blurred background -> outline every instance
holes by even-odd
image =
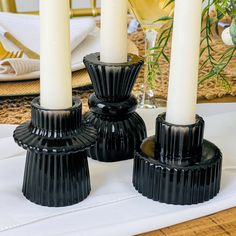
[[[37,11],[39,7],[39,0],[16,0],[17,6],[19,11]],[[73,0],[73,7],[76,8],[86,8],[90,6],[90,1],[86,0]],[[100,4],[101,0],[98,0],[97,3],[98,6],[100,6]],[[204,4],[205,5],[207,4],[207,0],[206,0]]]
[[[39,8],[39,0],[16,0],[17,8],[20,11],[37,11]],[[85,8],[90,7],[90,1],[86,0],[73,0],[73,7],[76,8]],[[100,6],[100,0],[98,0],[97,2],[98,4],[96,5]]]

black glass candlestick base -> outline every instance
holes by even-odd
[[[96,143],[96,129],[84,124],[82,120],[82,105],[79,99],[73,99],[73,108],[62,110],[51,110],[43,109],[39,104],[39,98],[32,101],[32,120],[20,126],[14,131],[14,140],[27,151],[23,188],[22,190],[25,197],[29,200],[40,205],[52,207],[60,207],[75,204],[86,198],[90,192],[90,181],[86,150]]]
[[[96,93],[90,96],[89,101],[90,112],[85,115],[84,119],[98,129],[98,139],[95,146],[88,151],[89,156],[96,160],[107,162],[112,162],[130,159],[134,157],[135,150],[139,150],[140,145],[142,141],[146,136],[146,128],[143,120],[135,111],[137,107],[137,101],[135,97],[131,95],[131,92],[139,72],[143,64],[143,59],[135,55],[129,54],[127,63],[115,64],[109,64],[101,62],[99,53],[87,55],[84,59],[84,63],[87,69],[94,87],[95,92]]]
[[[188,126],[183,126],[173,125],[165,122],[165,113],[157,117],[156,135],[145,140],[142,144],[141,151],[136,153],[134,161],[133,180],[133,184],[137,191],[149,198],[164,203],[179,205],[188,205],[200,203],[211,199],[216,196],[220,189],[222,162],[222,155],[219,149],[213,144],[203,139],[204,120],[197,116],[195,124]]]

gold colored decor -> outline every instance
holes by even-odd
[[[16,6],[15,0],[1,0],[0,3],[0,7],[1,11],[6,12],[11,12],[15,13],[17,11]]]
[[[20,49],[21,49],[24,54],[27,55],[28,58],[33,59],[38,59],[39,61],[40,57],[39,54],[38,54],[35,52],[31,50],[27,47],[24,45],[10,33],[9,32],[5,32],[4,37],[6,38]]]
[[[91,8],[85,8],[77,9],[73,9],[72,2],[72,0],[70,0],[71,11],[70,15],[72,16],[70,17],[85,16],[96,16],[100,15],[101,11],[100,8],[97,8],[97,1],[95,0],[90,0],[90,2]]]
[[[87,8],[73,9],[72,4],[72,0],[69,0],[70,2],[71,9],[70,14],[71,17],[86,16],[96,16],[100,15],[101,11],[101,9],[97,7],[97,1],[95,0],[90,0],[90,3],[91,7],[89,8]],[[29,14],[39,14],[39,12],[35,11],[19,12],[17,11],[16,6],[15,0],[0,0],[0,11],[9,12]]]
[[[11,52],[6,50],[1,42],[0,43],[0,60],[2,60],[12,58],[22,58],[23,56],[23,51],[19,51]]]

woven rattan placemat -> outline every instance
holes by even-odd
[[[0,98],[0,123],[4,123],[17,124],[21,123],[30,118],[30,102],[34,96],[28,97],[19,97]],[[236,96],[236,58],[231,61],[225,72],[231,85],[231,89],[229,90],[222,86],[216,78],[213,78],[205,82],[199,86],[198,95],[198,99],[211,99],[220,98],[226,96]],[[161,98],[166,99],[167,95],[168,79],[169,69],[169,65],[165,61],[161,60],[160,61],[162,69],[162,75],[156,78],[155,95]],[[129,36],[130,40],[134,42],[137,47],[133,47],[132,51],[137,53],[137,48],[138,48],[139,52],[140,55],[144,55],[144,36],[143,32],[140,28],[138,31],[134,33]],[[86,86],[83,88],[85,89],[79,88],[74,89],[74,95],[77,96],[78,95],[82,99],[84,108],[83,111],[88,111],[87,102],[87,98],[93,91],[88,91]],[[214,39],[212,46],[215,50],[215,54],[219,57],[222,51],[228,48],[224,45],[220,39]],[[142,85],[144,69],[143,69],[140,74],[136,84],[133,90],[134,94],[138,94]],[[73,75],[75,81],[82,81],[81,79],[84,71],[79,71],[81,72],[77,72]],[[200,71],[200,76],[206,73],[210,70],[210,66],[206,65],[203,70]],[[89,79],[85,71],[85,81],[90,83]],[[169,47],[166,53],[169,54],[171,49]],[[0,88],[2,85],[0,83]]]
[[[31,80],[15,82],[1,82],[0,85],[0,95],[1,97],[5,96],[6,97],[31,95],[35,95],[39,94],[40,87],[39,80],[37,79],[35,80]],[[72,80],[72,84],[73,88],[82,87],[84,87],[92,84],[89,78],[85,69],[73,73]]]
[[[220,81],[215,78],[210,79],[199,85],[198,92],[198,99],[211,99],[220,98],[229,95],[236,96],[236,58],[234,58],[229,64],[225,70],[225,74],[232,88],[227,88],[220,83]],[[162,74],[156,78],[155,93],[156,96],[166,99],[167,95],[168,84],[169,68],[169,64],[164,61],[164,59],[160,59],[159,63],[161,64]],[[140,29],[131,35],[131,38],[136,44],[139,49],[141,55],[145,54],[144,53],[144,35],[142,29]],[[221,39],[216,37],[212,42],[212,46],[214,50],[213,56],[217,58],[221,57],[222,52],[228,48],[228,46],[224,45]],[[206,64],[203,69],[199,71],[199,78],[200,78],[207,73],[210,72],[211,68],[210,64]],[[135,91],[139,90],[141,81],[143,74],[141,74],[138,83],[136,84]],[[170,44],[165,53],[169,56],[170,54]],[[200,65],[204,61],[204,57],[201,58]]]
[[[30,107],[30,103],[34,97],[39,94],[39,80],[35,80],[33,81],[29,81],[9,83],[0,83],[0,124],[19,124],[24,122],[30,119],[31,111]],[[89,111],[88,110],[87,102],[88,104],[88,98],[93,91],[92,90],[91,82],[86,70],[81,70],[73,73],[73,96],[79,96],[83,103],[83,112]],[[129,40],[128,47],[130,53],[136,54],[140,53],[136,45],[133,41]],[[26,96],[16,96],[24,94]],[[13,94],[15,96],[9,96]]]
[[[10,82],[0,82],[0,97],[24,96],[27,95],[38,95],[40,90],[40,86],[39,79],[33,79],[35,80],[20,81],[14,82],[16,81]],[[86,70],[84,69],[73,73],[72,76],[72,87],[75,88],[82,88],[91,85],[91,81]],[[140,53],[139,52],[135,44],[130,40],[129,39],[128,44],[129,52],[136,54]]]

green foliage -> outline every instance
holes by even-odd
[[[225,69],[233,58],[236,57],[236,46],[232,46],[228,48],[223,52],[221,58],[215,58],[214,48],[211,46],[212,42],[213,32],[219,34],[218,29],[218,22],[225,16],[229,16],[236,21],[236,0],[207,0],[207,6],[203,9],[202,16],[202,33],[203,37],[201,41],[201,46],[200,57],[204,56],[205,59],[200,67],[202,68],[205,66],[210,64],[211,68],[210,72],[199,79],[199,84],[213,77],[219,79],[220,83],[223,86],[228,89],[230,88],[230,83],[224,75],[224,71]],[[154,81],[157,74],[161,74],[161,68],[159,62],[160,58],[163,58],[169,64],[169,59],[165,53],[166,48],[171,37],[172,30],[173,24],[173,17],[161,17],[163,18],[156,21],[165,20],[167,25],[160,35],[158,39],[155,47],[149,50],[155,50],[155,54],[151,53],[155,61],[149,66],[151,73],[150,71],[148,79],[152,85]],[[213,5],[216,11],[216,15],[212,17],[210,13]],[[166,4],[166,6],[175,1],[171,0]]]
[[[202,56],[204,51],[207,51],[207,59],[203,62],[202,67],[210,61],[211,67],[211,71],[207,74],[200,78],[199,83],[201,83],[213,77],[218,78],[222,82],[225,87],[229,89],[230,87],[229,81],[227,79],[224,75],[224,70],[228,65],[231,60],[235,57],[236,47],[234,46],[230,47],[223,52],[222,51],[222,56],[218,59],[214,58],[213,54],[214,50],[211,46],[211,42],[213,34],[212,29],[214,28],[217,34],[218,32],[218,23],[223,17],[229,15],[233,20],[236,15],[236,0],[214,0],[212,1],[208,0],[208,4],[203,11],[202,21],[206,20],[206,25],[203,27],[202,32],[204,36],[203,41],[202,39],[201,45],[206,45],[205,47],[203,46],[201,51],[200,56]],[[215,17],[210,17],[210,8],[214,5],[217,13]]]

